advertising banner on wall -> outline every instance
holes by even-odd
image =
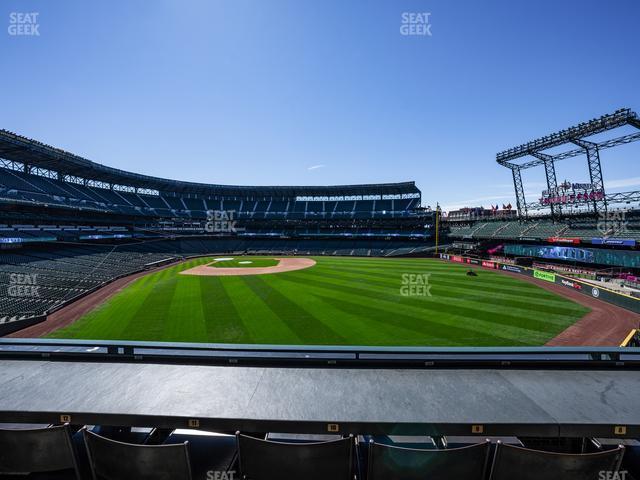
[[[523,273],[523,269],[521,267],[513,265],[508,264],[504,264],[500,266],[500,270],[507,271],[517,273]]]
[[[520,257],[534,257],[575,262],[615,266],[621,266],[633,268],[640,268],[640,252],[631,250],[594,248],[587,248],[564,245],[541,245],[519,244],[507,244],[504,248],[504,253],[508,255],[512,255]]]
[[[626,246],[630,246],[632,247],[636,245],[636,241],[633,239],[629,239],[607,238],[592,238],[590,243],[597,245],[603,245]]]
[[[562,237],[550,237],[546,240],[551,243],[575,244],[579,244],[580,243],[580,239],[578,238]]]
[[[578,290],[582,290],[582,285],[579,283],[574,281],[563,279],[561,279],[560,284],[564,286],[572,288]]]
[[[556,279],[556,274],[539,270],[534,270],[533,275],[536,278],[550,282],[555,283]]]

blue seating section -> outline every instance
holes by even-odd
[[[297,201],[293,198],[289,199],[276,198],[272,199],[235,199],[180,196],[168,193],[157,196],[87,186],[12,170],[0,168],[0,203],[10,203],[44,205],[89,211],[97,211],[136,217],[199,219],[205,219],[207,210],[218,210],[233,211],[236,219],[278,219],[282,220],[367,219],[398,218],[409,217],[418,203],[418,199],[376,200],[321,201]]]

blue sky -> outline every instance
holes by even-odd
[[[0,4],[2,76],[0,127],[58,146],[110,166],[165,177],[224,184],[343,184],[415,180],[423,192],[424,204],[439,202],[447,208],[514,201],[510,172],[495,163],[495,152],[624,106],[639,111],[640,59],[636,48],[640,6],[637,0],[426,1],[380,0],[196,0],[115,0],[110,2],[6,0]],[[634,171],[638,150],[633,144],[602,155],[605,180],[626,190],[640,186],[640,168]],[[38,12],[39,36],[12,36],[7,33],[11,12]],[[431,36],[401,36],[402,12],[430,12]],[[577,182],[588,181],[585,161],[575,158],[558,166],[558,176]],[[543,172],[529,172],[523,177],[533,197],[542,190]]]

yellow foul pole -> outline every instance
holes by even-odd
[[[436,208],[435,221],[435,242],[436,240],[435,247],[435,253],[437,256],[438,252],[439,232],[439,212],[440,208],[438,204]]]

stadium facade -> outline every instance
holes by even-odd
[[[433,248],[434,214],[420,207],[421,193],[414,182],[333,186],[228,186],[171,180],[124,171],[99,164],[73,154],[3,130],[0,134],[0,286],[0,334],[20,328],[103,286],[117,278],[190,257],[219,253],[233,253],[379,256],[417,253]],[[37,289],[37,295],[29,295],[30,289]]]
[[[141,236],[150,231],[169,231],[187,233],[226,233],[218,222],[226,221],[227,231],[240,237],[257,236],[400,238],[424,239],[430,237],[431,215],[420,208],[421,192],[413,182],[361,185],[327,186],[236,186],[207,184],[172,180],[132,173],[101,165],[65,151],[4,131],[0,131],[0,201],[3,207],[0,221],[5,224],[46,225],[40,228],[18,229],[11,233],[11,238],[50,237],[65,237],[68,229],[56,230],[54,225],[109,226],[127,227],[127,234]],[[4,238],[10,236],[5,229]]]

